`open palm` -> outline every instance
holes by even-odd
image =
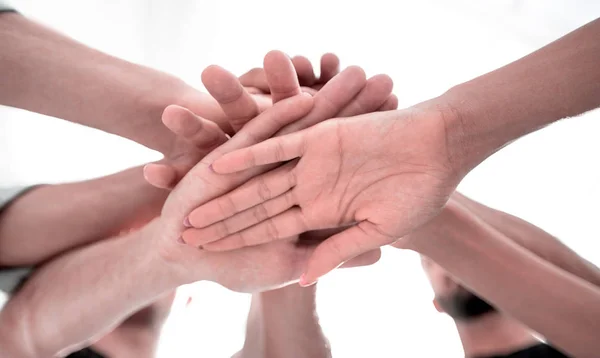
[[[227,174],[266,164],[294,160],[287,164],[252,180],[237,189],[194,210],[188,218],[194,226],[186,235],[196,237],[205,250],[223,251],[259,244],[292,236],[310,230],[330,228],[353,224],[347,229],[327,239],[314,252],[305,274],[305,283],[310,283],[347,260],[370,250],[393,242],[430,219],[439,212],[457,184],[457,178],[449,168],[445,151],[443,119],[437,113],[407,110],[374,113],[355,117],[329,120],[303,131],[266,141],[257,145],[226,154],[211,165],[216,173]]]

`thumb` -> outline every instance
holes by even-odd
[[[314,284],[318,279],[341,265],[345,262],[364,253],[378,248],[394,241],[395,240],[387,235],[382,234],[376,225],[367,221],[363,221],[327,239],[318,246],[309,260],[306,271],[302,276],[299,283],[302,287]]]

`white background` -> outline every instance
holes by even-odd
[[[306,1],[214,1],[140,1],[75,1],[13,0],[13,5],[33,17],[89,45],[122,58],[170,72],[200,88],[200,72],[214,62],[238,74],[261,64],[263,54],[272,49],[280,49],[291,55],[303,54],[316,61],[323,52],[336,52],[344,65],[359,64],[370,74],[388,73],[394,80],[401,108],[437,95],[452,86],[517,59],[600,15],[600,2],[580,0],[408,1]],[[600,173],[598,163],[600,124],[597,112],[562,122],[520,140],[489,159],[467,177],[459,189],[480,201],[524,218],[554,234],[591,261],[600,264],[598,213]],[[462,357],[462,350],[451,320],[435,311],[431,303],[432,294],[414,254],[386,249],[381,262],[373,267],[334,272],[320,282],[318,293],[319,315],[336,357]],[[0,185],[19,185],[43,182],[62,182],[99,176],[157,158],[156,154],[119,138],[47,117],[0,107]],[[228,357],[242,347],[249,296],[229,292],[217,285],[201,283],[182,288],[161,342],[159,357]],[[188,295],[194,295],[194,303],[186,309],[184,303]]]

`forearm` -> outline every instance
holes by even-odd
[[[600,344],[597,339],[597,333],[600,329],[600,289],[546,262],[521,247],[464,210],[453,207],[445,210],[433,223],[429,224],[411,238],[408,246],[436,262],[467,287],[483,297],[503,312],[513,317],[545,337],[548,341],[572,355],[579,357],[595,357],[600,348]]]
[[[172,271],[152,249],[152,226],[158,222],[153,222],[139,231],[122,238],[107,240],[73,251],[53,260],[38,270],[10,300],[0,314],[0,346],[12,345],[17,352],[14,357],[47,357],[71,351],[89,344],[106,333],[136,310],[147,305],[161,294],[170,292],[180,285],[188,282]]]
[[[18,14],[2,14],[0,18],[0,41],[2,48],[0,55],[0,66],[3,76],[0,86],[0,103],[60,118],[103,130],[132,140],[164,153],[170,149],[174,136],[161,122],[161,114],[165,107],[171,104],[185,104],[189,102],[206,102],[206,113],[196,113],[212,120],[214,113],[219,112],[218,105],[207,95],[195,91],[180,80],[170,75],[116,58],[95,50],[38,24]]]
[[[466,197],[459,193],[455,193],[453,196],[458,202],[475,215],[479,217],[489,225],[499,231],[509,239],[543,259],[556,266],[600,288],[600,269],[580,256],[570,248],[548,233],[532,224],[514,216],[488,207]]]
[[[297,285],[291,285],[286,287],[253,295],[251,307],[248,320],[245,345],[239,357],[243,358],[298,357],[331,357],[329,344],[322,331],[318,321],[315,302],[316,286],[304,288]]]
[[[600,18],[592,22],[515,62],[466,83],[457,86],[438,98],[418,105],[423,107],[438,106],[446,110],[447,141],[450,159],[457,172],[464,174],[473,168],[490,155],[513,140],[563,118],[575,116],[600,106]]]
[[[160,214],[160,210],[168,192],[154,188],[145,182],[141,167],[135,167],[106,177],[75,183],[37,187],[18,198],[0,213],[0,265],[9,266],[36,264],[65,250],[118,234],[120,230],[137,226],[149,221]]]

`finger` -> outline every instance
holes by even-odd
[[[339,266],[345,262],[361,254],[388,244],[393,242],[395,239],[382,234],[380,230],[373,224],[367,221],[363,221],[327,239],[316,248],[308,263],[307,268],[300,281],[300,285],[305,286],[312,285],[321,277]]]
[[[165,189],[172,189],[177,182],[178,175],[176,169],[171,166],[163,164],[151,163],[144,166],[143,171],[144,177],[147,182],[153,186],[158,188]]]
[[[272,107],[273,103],[272,104],[271,96],[267,94],[263,94],[261,93],[259,94],[254,94],[252,95],[257,104],[259,113],[261,113],[266,110]]]
[[[266,77],[268,82],[273,103],[276,103],[282,99],[294,96],[301,93],[297,75],[292,62],[287,55],[280,51],[271,51],[264,57],[264,66]]]
[[[313,105],[313,98],[307,94],[303,94],[277,102],[270,110],[262,113],[248,123],[232,138],[214,150],[198,162],[194,168],[181,181],[177,189],[171,194],[163,207],[163,212],[173,212],[180,218],[180,230],[184,230],[183,220],[193,209],[210,200],[225,194],[229,191],[241,185],[255,176],[266,170],[266,168],[258,168],[258,170],[245,172],[238,175],[224,176],[216,174],[209,166],[212,162],[226,153],[253,145],[273,136],[282,127],[305,116],[311,109]]]
[[[294,207],[274,217],[268,219],[260,223],[249,228],[230,235],[220,240],[204,245],[202,248],[207,251],[227,251],[249,246],[253,246],[288,238],[302,233],[307,230],[307,226],[300,208]]]
[[[315,96],[317,94],[318,90],[316,90],[310,87],[301,87],[301,91],[313,95],[311,96]]]
[[[285,165],[252,179],[238,188],[225,195],[211,201],[205,204],[191,212],[188,217],[188,222],[190,226],[197,228],[202,228],[223,220],[250,208],[279,196],[289,190],[295,185],[294,179],[290,174],[297,163],[289,163]]]
[[[342,268],[348,268],[364,266],[368,266],[377,263],[381,257],[381,249],[375,249],[362,254],[346,262],[339,267]]]
[[[293,65],[297,74],[298,79],[301,86],[311,87],[315,84],[317,80],[311,63],[306,57],[302,56],[295,56],[292,60]]]
[[[215,64],[206,68],[202,74],[202,81],[210,95],[215,98],[225,113],[234,130],[236,131],[243,127],[249,120],[255,117],[259,113],[258,106],[253,98],[242,86],[236,76]]]
[[[335,117],[349,117],[374,112],[384,104],[389,97],[392,91],[393,85],[392,79],[386,75],[376,75],[368,80],[365,86],[355,98],[343,109]]]
[[[313,110],[305,117],[287,126],[276,134],[281,135],[298,131],[312,126],[325,120],[333,117],[340,111],[363,89],[367,82],[365,73],[360,67],[352,66],[347,68],[325,85],[314,97],[315,104]]]
[[[170,129],[175,134],[189,141],[206,154],[227,140],[226,134],[213,122],[202,118],[196,115],[187,109],[176,105],[170,105],[163,111],[162,120],[166,127]]]
[[[270,139],[253,146],[235,151],[224,155],[220,158],[214,161],[211,165],[214,171],[221,174],[229,174],[262,165],[281,162],[293,159],[303,155],[305,148],[306,137],[308,134],[308,129],[283,136]]]
[[[318,82],[322,84],[326,83],[333,78],[339,73],[340,67],[340,60],[335,54],[331,53],[327,53],[322,56],[321,61],[321,70]]]
[[[263,93],[269,93],[270,91],[265,72],[263,68],[254,68],[239,77],[240,84],[244,87],[250,87],[255,88],[259,90]]]
[[[379,111],[385,111],[396,110],[398,107],[398,99],[396,95],[392,94],[391,94],[386,101],[378,110]]]
[[[209,243],[219,240],[253,226],[278,215],[284,212],[294,206],[295,202],[292,190],[287,192],[273,199],[266,201],[230,217],[222,221],[217,222],[206,227],[198,229],[189,229],[184,232],[182,237],[185,242],[191,245],[198,247],[203,246]]]

